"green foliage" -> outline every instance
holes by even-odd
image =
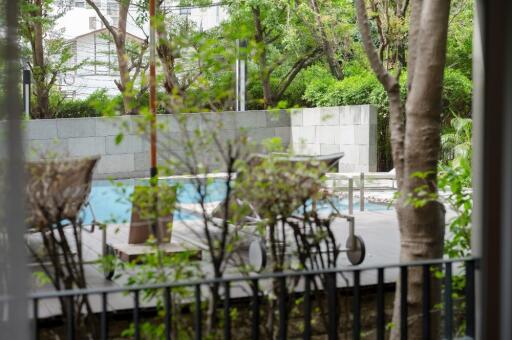
[[[471,111],[472,97],[472,83],[470,78],[463,74],[463,72],[456,69],[447,68],[444,73],[443,94],[443,114],[442,118],[445,126],[449,124],[451,118],[455,116],[464,117],[468,117]]]
[[[457,167],[453,165],[442,167],[439,176],[438,184],[440,189],[447,193],[446,202],[455,213],[455,217],[448,222],[448,234],[445,241],[445,254],[452,258],[465,257],[471,255],[471,218],[473,202],[471,187],[471,163],[467,160],[460,160]]]
[[[471,80],[472,65],[473,15],[474,4],[472,0],[458,0],[452,2],[450,22],[448,34],[446,64],[448,69],[452,69],[460,71],[463,75]]]
[[[471,216],[473,203],[471,186],[472,176],[471,168],[472,152],[472,119],[456,117],[451,122],[451,130],[441,136],[443,151],[452,153],[452,160],[442,164],[440,169],[438,183],[439,188],[447,193],[446,202],[456,214],[454,218],[448,223],[449,236],[446,240],[445,245],[445,253],[451,257],[462,257],[470,255],[471,225]]]
[[[386,92],[373,73],[359,63],[354,63],[347,66],[348,74],[341,82],[333,78],[327,70],[320,64],[315,65],[304,71],[306,86],[303,98],[312,106],[331,106],[373,104],[378,110],[378,145],[379,169],[388,171],[391,167],[391,150],[389,142],[390,136],[388,130],[389,120],[388,101]],[[443,125],[448,126],[451,117],[457,115],[467,117],[470,111],[471,105],[472,85],[470,80],[460,71],[455,69],[446,69],[445,74],[443,96]],[[406,98],[406,85],[407,73],[402,70],[401,83],[401,97]]]
[[[315,65],[309,68],[305,71],[306,87],[303,98],[312,106],[331,106],[352,105],[371,104],[376,106],[378,111],[378,134],[377,138],[379,171],[387,171],[392,168],[390,139],[388,127],[389,123],[388,100],[384,89],[372,72],[370,71],[360,63],[355,62],[347,65],[346,70],[346,76],[343,80],[339,81],[332,77],[328,71],[321,65]],[[402,95],[405,96],[405,86],[402,86]],[[402,84],[406,76],[402,75]]]
[[[451,121],[450,126],[445,133],[442,134],[441,139],[443,154],[448,158],[453,160],[451,164],[455,167],[461,166],[461,162],[464,161],[471,162],[472,156],[472,120],[469,118],[454,117]]]
[[[118,110],[119,106],[119,102],[118,97],[111,98],[107,95],[106,90],[97,90],[84,99],[66,99],[58,92],[53,92],[50,97],[50,107],[53,114],[53,118],[69,118],[92,117],[107,116],[115,114]]]

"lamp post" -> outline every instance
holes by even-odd
[[[25,64],[23,72],[23,98],[24,112],[27,118],[31,117],[30,116],[30,112],[31,90],[31,72],[27,61]]]
[[[236,43],[237,52],[236,63],[236,100],[235,111],[246,111],[246,58],[247,40],[243,39],[244,40],[237,40]]]

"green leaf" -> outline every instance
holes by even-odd
[[[115,140],[115,144],[118,145],[122,142],[124,137],[123,133],[120,133],[116,135]]]

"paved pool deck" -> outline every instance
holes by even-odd
[[[384,265],[397,263],[399,259],[399,233],[395,210],[384,210],[369,212],[354,212],[356,223],[356,234],[362,237],[366,245],[366,257],[362,266]],[[121,287],[125,286],[130,274],[126,273],[113,281],[106,280],[98,265],[90,264],[85,266],[86,274],[89,288],[114,287]],[[175,221],[173,241],[183,244],[182,239],[190,240],[195,237],[197,242],[201,242],[200,233],[202,229],[201,221]],[[85,261],[95,261],[101,254],[101,231],[97,230],[93,233],[83,232],[83,248]],[[128,239],[128,225],[109,225],[107,229],[107,238],[109,243],[126,244]],[[133,307],[133,300],[131,296],[120,293],[109,295],[109,310],[114,311],[126,310]],[[59,314],[60,308],[58,300],[40,300],[40,317],[47,317]],[[348,223],[341,220],[336,222],[334,229],[336,238],[340,244],[344,244],[348,234]],[[372,285],[376,283],[377,276],[375,271],[366,271],[361,274],[361,285]],[[241,284],[232,287],[231,297],[237,297],[248,296],[247,287]],[[211,263],[203,252],[203,258],[199,264],[206,274],[211,273]],[[385,282],[394,282],[397,277],[397,269],[388,269],[385,275]],[[93,310],[99,311],[101,307],[100,296],[91,296],[91,303]],[[344,254],[340,254],[338,267],[352,267]],[[33,291],[53,291],[51,286],[38,286],[34,279],[33,284]],[[149,307],[155,304],[150,301],[141,302],[141,307]],[[348,283],[340,278],[338,284],[341,288]],[[228,268],[226,275],[237,275],[232,269]],[[39,270],[38,267],[32,267],[33,271]],[[347,281],[351,281],[349,276]]]

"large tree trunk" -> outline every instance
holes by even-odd
[[[406,117],[404,177],[402,192],[402,199],[397,207],[401,239],[401,261],[407,261],[436,258],[441,258],[443,254],[444,230],[445,222],[443,205],[434,200],[419,208],[414,208],[410,203],[405,205],[404,198],[418,196],[417,189],[421,188],[429,195],[436,196],[437,165],[440,153],[441,115],[442,108],[441,103],[443,76],[445,63],[446,46],[450,0],[424,0],[421,12],[421,21],[415,24],[420,26],[416,42],[417,46],[411,46],[416,50],[415,62],[409,66],[414,75],[406,103]],[[408,301],[410,329],[410,338],[416,339],[421,337],[422,319],[413,316],[422,314],[422,287],[423,283],[421,268],[409,271],[408,292]],[[434,304],[439,302],[440,290],[439,280],[432,280],[432,297],[430,311],[434,309]],[[432,336],[438,339],[439,325],[439,314],[432,318]],[[399,321],[399,300],[398,293],[395,301],[394,320]],[[414,175],[418,173],[428,174],[425,180]],[[393,338],[398,338],[398,333],[395,329]]]
[[[443,254],[444,230],[444,207],[436,199],[437,164],[440,151],[440,129],[442,85],[445,62],[446,46],[450,0],[418,0],[412,1],[409,36],[408,87],[409,91],[404,110],[400,100],[398,80],[386,71],[372,43],[364,0],[356,0],[356,12],[364,46],[373,70],[387,91],[390,102],[390,125],[392,137],[393,158],[396,170],[400,195],[396,207],[400,231],[400,260],[405,262],[426,259],[441,258]],[[400,320],[400,291],[402,282],[398,282],[396,291],[393,318],[394,327],[391,332],[391,339],[398,339],[400,335],[400,324],[405,321],[408,325],[408,336],[412,339],[422,338],[422,312],[423,302],[422,289],[424,284],[422,268],[408,269],[407,305],[408,311],[408,320]],[[431,299],[429,309],[432,314],[440,296],[440,281],[431,277]],[[439,313],[431,315],[431,338],[439,338]],[[424,200],[419,206],[411,203],[419,203]]]
[[[44,52],[43,39],[43,31],[41,19],[43,16],[43,4],[42,0],[35,0],[35,6],[37,7],[37,11],[33,13],[34,20],[33,27],[32,45],[33,55],[33,63],[32,67],[34,80],[34,92],[36,101],[35,106],[33,109],[33,118],[42,119],[52,118],[51,116],[49,105],[49,93],[46,87],[46,76]]]

